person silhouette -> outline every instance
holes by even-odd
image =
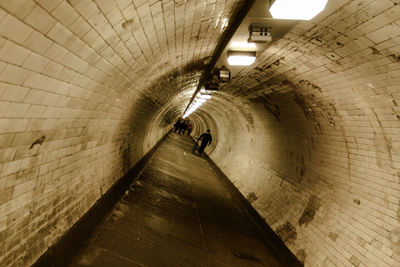
[[[179,132],[181,128],[181,119],[179,118],[173,126],[174,127],[173,131],[176,132],[180,133]]]
[[[191,133],[193,128],[193,124],[189,121],[187,129],[187,134],[189,137]]]
[[[206,146],[211,144],[212,142],[212,135],[210,133],[210,129],[207,130],[207,131],[200,136],[198,140],[201,141],[201,144],[198,150],[200,157],[204,151],[204,150]]]

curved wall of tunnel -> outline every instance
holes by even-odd
[[[5,0],[0,2],[0,171],[0,262],[7,265],[30,265],[63,235],[105,192],[153,147],[170,129],[172,124],[183,112],[221,33],[220,28],[223,18],[228,18],[238,1],[85,1]],[[365,1],[341,1],[330,2],[331,7],[312,20],[299,23],[287,34],[259,55],[255,64],[242,70],[191,117],[195,125],[193,135],[197,136],[209,127],[212,131],[214,144],[205,150],[298,258],[310,266],[349,265],[396,266],[400,261],[400,175],[399,171],[400,65],[400,6],[397,0]]]

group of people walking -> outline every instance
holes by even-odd
[[[173,131],[179,134],[181,134],[185,135],[185,132],[187,132],[188,137],[192,131],[193,127],[193,125],[190,121],[189,119],[183,119],[181,118],[177,120],[177,121],[173,126]],[[209,128],[205,133],[201,134],[199,138],[194,138],[197,140],[196,142],[195,149],[196,147],[200,156],[201,156],[206,146],[211,144],[212,140],[212,137],[210,133],[210,132]],[[199,140],[201,142],[199,146],[198,144]]]
[[[185,131],[189,137],[193,128],[193,124],[187,118],[186,120],[182,119],[178,119],[176,123],[172,126],[174,126],[174,132],[185,135]]]

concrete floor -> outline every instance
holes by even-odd
[[[171,133],[160,146],[133,186],[103,223],[97,228],[92,238],[69,266],[283,266],[271,248],[267,248],[254,226],[246,217],[242,207],[205,159],[191,153],[192,142],[190,138]]]

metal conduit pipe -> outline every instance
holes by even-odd
[[[209,63],[206,68],[203,72],[199,80],[199,82],[195,91],[185,110],[182,115],[185,114],[193,100],[200,90],[202,86],[209,77],[210,73],[227,45],[238,28],[256,1],[254,0],[247,0],[242,2],[242,4],[237,6],[234,11],[228,22],[228,27],[224,32],[219,40],[215,49],[212,55]]]

